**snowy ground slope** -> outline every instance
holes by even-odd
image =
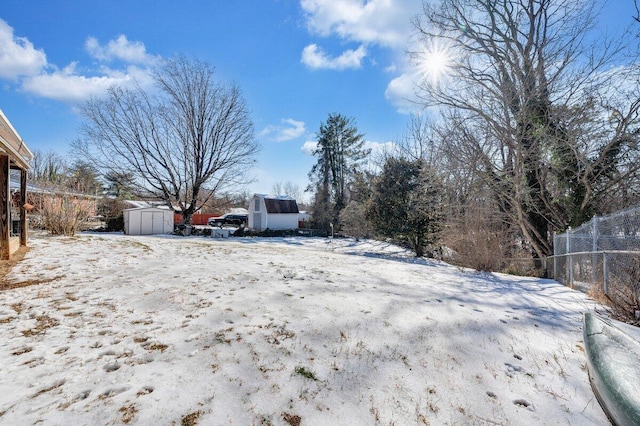
[[[7,278],[13,282],[37,280],[40,284],[0,292],[0,424],[180,424],[184,418],[203,425],[298,424],[400,425],[423,424],[580,425],[608,423],[588,384],[581,331],[581,315],[597,306],[584,295],[547,280],[467,272],[445,264],[414,259],[402,249],[383,243],[314,239],[214,239],[198,237],[135,237],[113,234],[86,234],[71,238],[31,238],[31,251]]]

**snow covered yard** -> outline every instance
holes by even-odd
[[[33,238],[26,258],[6,277],[10,283],[35,282],[39,284],[0,291],[0,424],[80,424],[323,425],[497,424],[501,425],[608,424],[591,390],[586,372],[582,338],[582,313],[597,306],[583,294],[547,280],[468,272],[442,263],[414,259],[402,249],[382,243],[316,239],[214,239],[159,236],[135,237],[113,234],[85,234],[70,238]]]

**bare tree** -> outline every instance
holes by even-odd
[[[272,191],[274,195],[285,195],[284,192],[284,188],[283,190],[284,184],[281,182],[276,182],[272,187]]]
[[[438,136],[436,123],[431,117],[423,114],[412,115],[406,130],[400,139],[396,144],[396,150],[391,152],[383,152],[383,157],[380,166],[382,167],[389,157],[396,157],[399,155],[414,160],[423,160],[429,167],[433,167],[437,157],[436,152],[438,145]]]
[[[303,199],[303,189],[298,185],[289,181],[284,182],[278,182],[274,184],[272,190],[275,195],[283,195],[288,196],[295,199],[299,202]]]
[[[614,131],[595,133],[588,115],[598,112],[589,94],[605,91],[611,81],[604,71],[622,51],[623,41],[599,37],[597,47],[587,41],[597,15],[593,1],[579,2],[571,0],[441,0],[438,4],[424,2],[424,12],[416,18],[415,25],[426,47],[425,51],[415,52],[416,59],[425,62],[434,61],[434,54],[447,55],[449,70],[454,75],[438,83],[425,79],[419,88],[424,104],[439,106],[445,113],[447,128],[442,134],[447,153],[472,167],[494,196],[499,211],[518,228],[534,255],[541,257],[552,252],[550,233],[592,213],[594,188],[602,184],[598,177],[604,177],[612,164],[619,170],[621,157],[615,147],[621,144]]]
[[[67,164],[63,157],[53,151],[44,152],[36,149],[33,153],[33,158],[29,172],[29,180],[41,185],[48,185],[52,184],[57,185],[63,183],[67,168]]]
[[[248,169],[253,163],[258,150],[252,122],[239,89],[234,85],[227,85],[214,81],[214,69],[207,63],[179,57],[165,62],[154,76],[155,90],[146,90],[140,87],[129,89],[118,87],[111,88],[104,99],[93,99],[82,106],[81,110],[86,119],[82,133],[84,139],[75,145],[86,158],[91,160],[105,173],[128,175],[139,191],[160,199],[182,215],[185,224],[190,224],[192,215],[218,191],[246,182]],[[200,197],[201,189],[207,189],[205,198]]]

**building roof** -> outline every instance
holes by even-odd
[[[68,190],[63,188],[62,189],[50,188],[43,187],[33,184],[27,183],[26,188],[27,192],[31,194],[58,195],[66,195],[83,198],[94,198],[98,199],[102,197],[100,196],[89,194],[74,192]],[[21,188],[21,183],[14,179],[10,179],[9,183],[9,187],[11,192],[18,192]]]
[[[231,214],[246,215],[248,214],[248,210],[244,208],[231,208],[225,213]]]
[[[12,163],[25,170],[29,168],[29,161],[33,160],[33,155],[25,143],[1,110],[0,111],[0,152],[6,153],[9,157]]]
[[[127,207],[131,209],[143,207],[154,207],[152,204],[147,201],[137,200],[123,200],[124,204],[126,204],[131,207]]]
[[[287,198],[281,197],[264,197],[266,208],[268,213],[285,214],[298,214],[299,211],[296,200],[288,197]]]
[[[158,208],[162,209],[171,210],[170,209],[165,202],[159,201],[131,200],[123,200],[124,203],[130,206],[129,209],[142,208]],[[179,212],[179,207],[178,210]]]
[[[160,211],[169,213],[173,213],[172,211],[167,208],[169,207],[163,206],[142,206],[138,207],[135,207],[122,210],[127,212],[134,211],[140,211],[149,210]]]

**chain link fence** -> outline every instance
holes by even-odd
[[[554,255],[546,259],[547,275],[571,287],[588,292],[595,296],[604,295],[616,307],[633,314],[637,317],[640,313],[640,205],[607,216],[597,217],[575,229],[569,229],[566,233],[554,235]]]

